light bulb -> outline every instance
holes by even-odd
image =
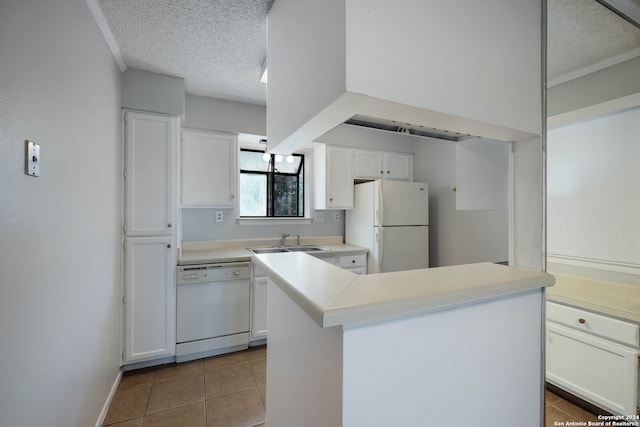
[[[264,153],[264,155],[262,157],[263,161],[268,162],[270,161],[270,155],[268,153]]]
[[[293,163],[294,161],[294,156],[292,155],[288,155],[286,159],[286,162],[289,163]]]
[[[283,158],[283,156],[278,154],[275,157],[275,161],[279,163],[280,162],[282,162]]]

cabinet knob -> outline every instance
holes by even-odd
[[[383,172],[381,169],[380,174],[384,174],[384,170]]]
[[[356,261],[354,260],[352,260],[352,264],[355,264]]]
[[[172,228],[172,224],[170,223],[168,223],[167,226],[168,228]]]
[[[330,198],[329,201],[332,202],[333,200],[333,198]]]
[[[230,195],[230,198],[233,199],[235,198],[235,195]]]
[[[579,318],[578,321],[581,325],[582,324],[586,323],[586,320],[582,318]]]
[[[391,171],[387,170],[387,174],[390,174],[390,172]]]
[[[167,246],[166,244],[167,248],[171,248],[171,244],[167,244]]]

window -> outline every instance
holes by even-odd
[[[271,155],[258,150],[240,149],[240,217],[304,217],[304,156],[300,154],[294,154],[286,157],[279,155]]]

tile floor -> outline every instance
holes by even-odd
[[[111,427],[265,427],[266,377],[266,347],[257,347],[241,352],[178,364],[172,364],[125,373],[111,404],[103,425]],[[596,421],[598,417],[548,390],[545,393],[545,427],[565,425],[570,421]]]
[[[568,422],[576,421],[579,422],[598,421],[597,416],[590,412],[574,404],[549,390],[545,390],[545,427],[564,426],[568,425]],[[603,411],[602,414],[609,414]]]
[[[102,426],[117,427],[252,427],[257,426],[264,427],[265,419],[266,373],[266,347],[256,347],[246,351],[189,362],[159,366],[125,373],[112,401]]]

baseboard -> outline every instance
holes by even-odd
[[[617,274],[632,275],[637,276],[640,272],[640,264],[600,259],[589,258],[563,254],[553,253],[549,252],[547,255],[547,261],[550,263],[565,264],[563,265],[579,268],[584,268]]]
[[[100,413],[97,421],[94,427],[101,427],[105,419],[111,403],[119,385],[123,375],[122,370],[119,370],[118,375],[117,375],[110,391]]]

